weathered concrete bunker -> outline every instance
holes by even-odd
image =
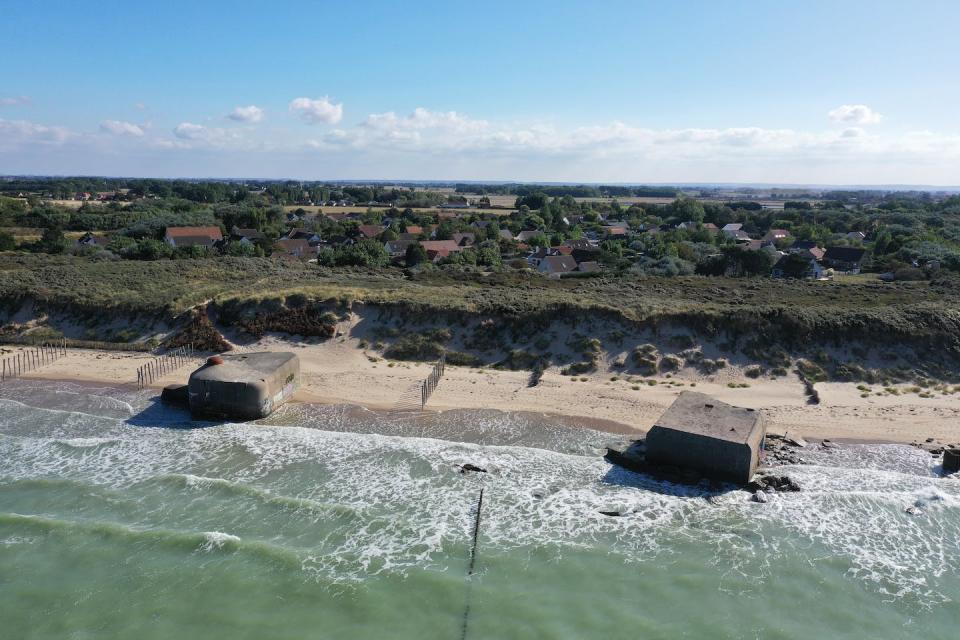
[[[652,464],[669,465],[696,470],[706,476],[741,483],[749,482],[758,465],[759,453],[766,429],[765,419],[759,411],[737,407],[718,401],[703,393],[687,391],[682,393],[660,418],[648,433],[646,440],[646,460]]]
[[[205,364],[190,375],[188,386],[190,412],[195,416],[240,419],[255,419],[265,417],[289,398],[298,386],[300,372],[299,359],[295,354],[287,352],[256,352],[252,353],[226,354],[210,358]]]

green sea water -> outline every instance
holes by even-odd
[[[802,464],[788,470],[804,489],[758,505],[743,491],[680,487],[613,468],[598,455],[608,436],[547,417],[489,412],[452,412],[434,415],[376,413],[343,407],[289,406],[263,422],[244,424],[191,423],[185,415],[159,406],[149,395],[109,388],[19,381],[0,389],[0,638],[24,638],[662,638],[955,638],[960,618],[960,480],[939,477],[935,458],[909,447],[848,445],[831,451],[810,447]],[[473,576],[467,576],[480,490],[484,491]],[[467,461],[489,473],[459,473]]]

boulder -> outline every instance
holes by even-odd
[[[960,448],[950,448],[943,451],[943,470],[946,475],[960,471]]]
[[[479,467],[470,463],[465,463],[467,464],[462,465],[460,469],[461,474],[468,472],[487,473],[487,470]]]

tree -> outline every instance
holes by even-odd
[[[16,242],[14,236],[9,233],[0,231],[0,251],[10,251],[14,250],[16,246]]]
[[[408,246],[405,256],[405,262],[407,267],[413,267],[425,262],[428,260],[427,252],[421,244],[417,243],[414,243]]]
[[[55,254],[63,253],[66,249],[67,245],[67,241],[61,228],[57,227],[52,227],[44,230],[38,246],[40,250],[46,253]]]
[[[698,201],[694,199],[685,197],[677,199],[670,205],[674,215],[684,221],[692,221],[698,223],[703,223],[705,212],[703,205]]]
[[[781,265],[782,270],[785,277],[798,279],[806,277],[810,269],[810,260],[798,254],[788,254],[783,261]]]

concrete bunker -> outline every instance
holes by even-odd
[[[759,411],[737,407],[718,401],[703,393],[688,391],[682,393],[657,421],[646,436],[646,461],[655,465],[669,465],[695,470],[705,476],[741,483],[749,482],[759,464],[759,453],[766,429],[765,419]]]
[[[188,386],[189,407],[193,416],[218,418],[255,419],[265,417],[291,397],[299,383],[300,369],[298,356],[289,352],[255,352],[251,353],[225,354],[209,358],[205,364],[190,375]]]

